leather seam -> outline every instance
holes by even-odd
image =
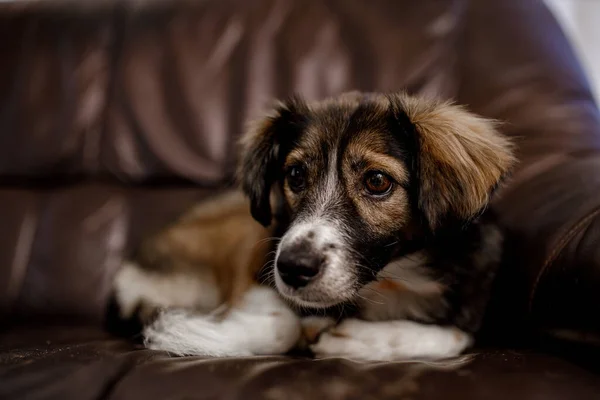
[[[103,106],[99,136],[100,136],[100,150],[97,156],[96,167],[100,169],[104,167],[102,158],[103,146],[105,140],[110,129],[111,116],[111,112],[116,103],[115,97],[117,94],[117,86],[119,82],[120,73],[119,68],[121,64],[123,55],[122,55],[125,44],[126,37],[125,26],[125,20],[127,16],[127,8],[125,4],[120,4],[115,7],[112,13],[111,29],[112,37],[109,38],[110,42],[107,47],[108,55],[108,75],[106,85],[104,89],[105,101]]]
[[[600,207],[598,207],[592,211],[575,225],[561,237],[556,246],[550,254],[545,260],[542,267],[538,273],[534,282],[529,298],[528,311],[531,314],[536,293],[540,282],[545,273],[563,251],[569,241],[587,225],[592,219],[600,214]]]

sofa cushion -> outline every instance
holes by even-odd
[[[595,399],[600,391],[600,383],[596,374],[568,361],[538,351],[480,349],[466,363],[442,364],[409,362],[385,363],[359,363],[341,359],[313,360],[297,357],[260,357],[217,359],[205,359],[198,357],[172,357],[165,353],[143,349],[125,340],[114,338],[95,328],[64,326],[39,329],[31,327],[11,330],[0,334],[0,399],[122,399],[126,400],[179,398],[208,399],[244,399],[399,399],[462,400],[499,399]]]

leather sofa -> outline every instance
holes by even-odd
[[[462,399],[600,399],[599,337],[600,267],[600,115],[578,61],[558,25],[540,0],[236,0],[162,1],[158,0],[38,1],[25,0],[0,4],[0,399]],[[453,367],[415,363],[359,363],[337,359],[316,361],[297,356],[226,359],[179,358],[143,349],[133,338],[117,336],[107,323],[112,277],[143,235],[162,226],[197,201],[231,184],[235,160],[234,143],[247,120],[257,115],[270,100],[298,92],[313,100],[351,89],[378,91],[406,90],[454,99],[476,112],[503,121],[502,130],[517,142],[520,164],[494,204],[508,235],[505,259],[495,287],[482,338],[470,361]]]

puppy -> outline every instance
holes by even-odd
[[[486,208],[494,191],[515,161],[510,142],[496,131],[493,122],[474,115],[457,105],[399,94],[364,94],[353,92],[336,98],[310,104],[296,97],[278,105],[269,116],[259,121],[243,139],[239,174],[243,190],[250,198],[252,216],[266,227],[273,223],[269,198],[274,187],[281,193],[284,212],[289,218],[288,226],[277,247],[273,273],[278,292],[289,301],[305,308],[316,309],[342,304],[357,304],[357,314],[321,335],[312,349],[318,357],[340,356],[365,360],[386,360],[420,358],[436,359],[456,356],[468,347],[481,324],[494,276],[501,257],[502,235]]]
[[[362,360],[442,359],[458,355],[469,346],[480,325],[501,254],[502,236],[485,206],[514,161],[509,141],[496,131],[493,123],[452,104],[403,95],[364,94],[353,92],[309,105],[297,96],[277,106],[270,114],[256,123],[242,139],[239,171],[240,187],[249,199],[250,215],[266,228],[252,222],[243,201],[235,193],[237,213],[227,208],[224,201],[216,201],[209,213],[191,211],[194,228],[186,229],[186,217],[145,246],[141,256],[120,271],[115,282],[117,300],[125,317],[145,303],[146,315],[163,308],[154,322],[146,321],[144,332],[147,346],[181,355],[192,354],[221,356],[282,353],[290,349],[302,337],[299,319],[281,299],[304,310],[350,310],[339,325],[333,319],[314,317],[305,319],[304,332],[316,357],[344,357]],[[281,231],[281,239],[275,249],[274,263],[266,270],[281,298],[271,289],[258,286],[254,273],[268,258],[266,248],[253,253],[254,245]],[[227,312],[216,318],[213,311],[225,301]],[[231,218],[243,220],[248,229],[237,229]],[[238,255],[236,264],[216,254]],[[203,256],[194,255],[190,248],[204,248]],[[215,212],[219,215],[209,219],[197,218]],[[240,275],[246,284],[234,284]],[[204,297],[216,289],[217,295]]]

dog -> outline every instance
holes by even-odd
[[[369,361],[421,359],[444,359],[460,355],[471,345],[481,325],[495,275],[502,257],[503,235],[487,205],[515,162],[512,143],[497,131],[495,122],[471,113],[452,103],[408,95],[351,92],[310,104],[297,96],[276,105],[268,115],[256,122],[242,138],[238,176],[242,192],[247,196],[251,215],[258,223],[251,228],[263,234],[243,234],[247,244],[231,251],[240,255],[278,230],[279,239],[268,275],[277,291],[257,285],[256,279],[235,292],[237,300],[221,318],[169,308],[164,311],[144,331],[148,346],[181,354],[223,355],[276,354],[287,351],[304,338],[317,358],[338,357]],[[330,318],[310,317],[301,321],[292,307],[308,310],[348,309],[340,323]],[[126,298],[133,278],[116,280],[120,299]],[[193,304],[154,304],[161,307],[198,307]],[[247,260],[244,270],[256,271]]]

